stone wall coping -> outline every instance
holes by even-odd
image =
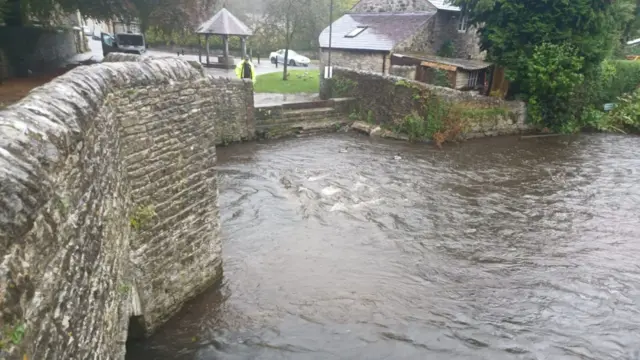
[[[78,67],[46,84],[31,91],[24,99],[0,111],[0,250],[0,259],[13,242],[17,241],[30,230],[38,210],[49,200],[54,190],[52,178],[58,167],[82,142],[84,132],[90,128],[90,123],[97,115],[107,96],[115,90],[150,85],[160,85],[180,81],[205,79],[202,72],[185,60],[175,58],[130,62],[114,62]]]

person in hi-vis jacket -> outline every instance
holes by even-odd
[[[248,54],[236,67],[235,72],[238,78],[243,79],[251,79],[255,84],[255,72],[254,67],[250,60]]]

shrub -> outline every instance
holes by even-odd
[[[529,118],[531,122],[541,127],[548,127],[557,131],[566,132],[575,132],[575,118],[572,109],[567,106],[576,89],[583,82],[584,77],[581,71],[584,65],[584,59],[577,54],[577,50],[565,44],[544,43],[535,47],[532,58],[527,62],[527,72],[523,82],[523,86],[529,95],[528,103]]]
[[[636,90],[620,97],[617,105],[608,115],[609,120],[608,125],[611,129],[623,132],[632,132],[636,133],[640,132],[640,90]]]
[[[640,61],[618,60],[609,60],[604,62],[603,67],[611,66],[614,73],[612,79],[604,84],[605,86],[602,90],[602,103],[611,102],[617,98],[624,94],[633,92],[637,88],[640,83]]]

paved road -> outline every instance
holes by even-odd
[[[99,40],[95,40],[89,39],[89,44],[90,52],[79,54],[70,59],[69,62],[77,62],[90,59],[97,61],[102,61],[103,57],[101,43]],[[262,64],[254,64],[256,75],[260,75],[275,72],[282,71],[282,64],[277,69],[274,65],[267,61],[262,61]],[[206,71],[212,75],[226,77],[231,77],[235,76],[234,71],[221,69],[206,68]],[[158,51],[151,49],[147,52],[146,56],[157,57],[165,57],[170,56],[177,57],[177,54],[163,51]],[[197,55],[192,55],[187,54],[178,57],[182,58],[189,60],[198,61],[199,59]],[[299,69],[318,69],[318,65],[312,64],[307,68],[300,67]]]

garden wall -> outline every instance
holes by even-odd
[[[395,76],[336,67],[331,80],[321,80],[321,92],[330,91],[333,97],[354,97],[362,119],[393,128],[401,128],[407,119],[419,117],[430,123],[425,126],[435,129],[434,118],[442,119],[448,117],[454,117],[463,125],[459,135],[463,138],[469,138],[498,135],[515,134],[530,130],[526,122],[526,108],[524,103],[519,101],[506,101],[499,99],[437,86]],[[321,93],[321,97],[325,98],[329,94]]]

